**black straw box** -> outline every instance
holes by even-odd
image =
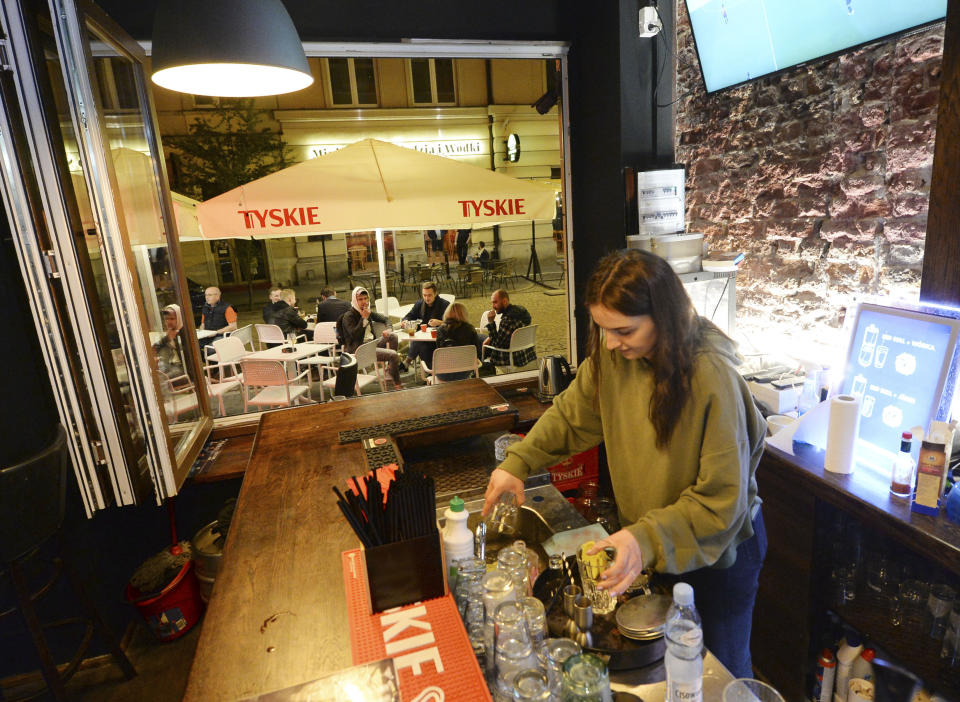
[[[429,535],[390,544],[364,549],[372,611],[381,612],[388,609],[442,596],[445,592],[443,566],[439,530],[433,530]]]

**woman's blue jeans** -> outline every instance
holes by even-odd
[[[758,577],[767,549],[767,540],[761,509],[752,522],[755,535],[738,546],[736,562],[729,569],[704,568],[682,574],[679,579],[690,584],[694,590],[696,607],[702,619],[705,645],[735,677],[753,677],[750,644],[753,608],[758,587]]]

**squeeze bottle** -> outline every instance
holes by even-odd
[[[448,508],[444,511],[445,523],[442,536],[448,577],[448,585],[452,580],[451,575],[454,567],[453,563],[457,560],[474,556],[473,536],[467,525],[469,514],[465,509],[464,502],[459,496],[454,496],[450,501]]]

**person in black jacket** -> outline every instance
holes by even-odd
[[[467,228],[468,229],[458,229],[456,237],[456,247],[459,264],[463,266],[466,262],[467,254],[471,237],[471,229]]]
[[[467,312],[465,306],[457,301],[447,307],[442,325],[438,328],[436,348],[440,348],[460,346],[474,346],[479,358],[481,343],[475,328],[466,319]],[[444,373],[437,376],[439,380],[447,381],[463,379],[473,375],[468,371],[456,373]],[[423,359],[428,369],[432,367],[432,353]]]
[[[320,293],[320,300],[317,304],[316,322],[336,322],[347,311],[351,308],[351,304],[347,301],[338,299],[335,290],[329,287],[324,287]]]
[[[303,331],[307,326],[306,320],[302,319],[295,308],[296,300],[296,293],[291,289],[283,289],[281,299],[271,305],[271,314],[272,324],[278,325],[285,336],[291,333],[297,333]]]
[[[343,351],[353,354],[361,344],[377,339],[377,360],[387,363],[396,388],[402,387],[399,372],[398,339],[386,317],[370,309],[369,292],[364,288],[359,286],[354,288],[351,298],[351,309],[344,313],[337,322],[337,333],[343,345]]]
[[[277,287],[270,289],[268,302],[262,309],[262,315],[264,323],[269,324],[274,324],[273,317],[273,305],[282,299],[282,289]]]
[[[444,314],[450,303],[446,300],[438,296],[436,284],[431,281],[423,282],[421,293],[422,297],[414,304],[409,312],[402,319],[409,322],[416,320],[431,327],[439,327],[443,322]],[[416,363],[417,359],[430,357],[436,345],[431,342],[411,341],[407,353],[407,364]]]

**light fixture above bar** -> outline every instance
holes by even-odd
[[[295,27],[281,0],[165,0],[159,4],[155,18],[152,45],[153,82],[168,89],[191,94],[230,97],[249,97],[289,93],[305,88],[314,81]]]

